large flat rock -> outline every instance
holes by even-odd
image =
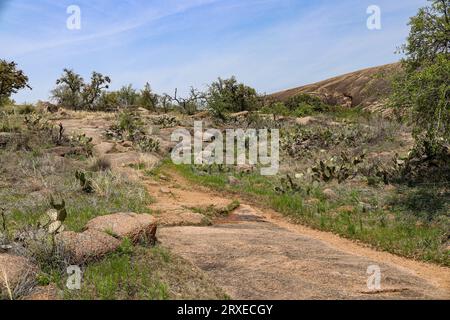
[[[145,240],[155,241],[156,226],[156,220],[153,216],[146,214],[138,214],[129,212],[127,213],[118,213],[110,215],[96,217],[86,225],[86,230],[105,232],[117,238],[123,239],[124,238],[129,238],[134,241]]]
[[[116,250],[121,245],[121,241],[108,234],[107,233],[95,230],[86,230],[84,233],[78,233],[67,231],[62,233],[57,236],[57,241],[62,244],[69,255],[73,264],[83,264],[93,260],[99,259],[108,253]]]
[[[234,299],[399,299],[427,299],[448,297],[449,294],[438,290],[429,283],[406,270],[396,266],[364,257],[343,252],[333,248],[321,241],[280,227],[264,220],[251,210],[246,208],[237,210],[237,214],[232,214],[229,219],[211,227],[167,227],[159,229],[158,238],[162,244],[174,252],[189,260],[205,272]],[[367,269],[374,264],[381,268],[381,290],[375,291],[369,290],[367,284],[368,278]]]

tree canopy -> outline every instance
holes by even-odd
[[[10,98],[12,94],[16,94],[20,90],[26,88],[32,89],[28,84],[29,78],[25,75],[23,71],[17,68],[17,63],[13,62],[9,62],[5,60],[0,60],[0,106],[4,104]]]

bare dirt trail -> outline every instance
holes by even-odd
[[[225,194],[220,194],[199,186],[194,186],[172,172],[158,181],[134,172],[146,185],[155,202],[151,207],[160,222],[158,237],[162,245],[191,262],[205,272],[234,299],[450,299],[450,269],[406,259],[372,249],[329,233],[314,230],[291,223],[283,216],[271,210],[259,209],[244,202],[226,218],[214,219],[212,225],[205,224],[209,220],[196,209],[214,206],[224,208],[235,199]],[[109,150],[111,146],[99,134],[108,123],[103,121],[68,120],[63,122],[69,131],[83,132],[94,137],[94,143],[98,155],[108,155],[122,167],[128,163],[139,162],[143,157],[130,150]],[[381,291],[370,291],[367,286],[368,275],[367,270],[370,265],[378,265],[381,269]],[[147,156],[153,161],[157,157]]]

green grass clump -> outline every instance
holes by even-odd
[[[64,298],[70,300],[151,300],[196,299],[223,299],[227,298],[226,294],[212,283],[210,279],[205,277],[200,271],[196,269],[188,262],[160,246],[152,248],[134,247],[125,239],[121,246],[116,252],[109,255],[104,259],[86,267],[83,273],[83,281],[80,290],[72,291],[64,288]]]
[[[157,276],[154,271],[139,260],[141,255],[147,255],[145,248],[134,248],[128,239],[124,241],[118,250],[101,261],[87,266],[83,273],[83,283],[81,291],[70,291],[66,288],[65,295],[65,299],[76,300],[165,300],[169,297],[167,284],[162,281]],[[160,247],[150,250],[151,257],[164,261],[164,259],[159,253]]]

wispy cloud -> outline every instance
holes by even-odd
[[[9,9],[30,12],[34,17],[26,30],[27,36],[18,39],[16,34],[3,34],[4,37],[15,40],[10,42],[10,46],[6,45],[0,52],[8,56],[27,55],[38,51],[76,45],[81,45],[85,42],[100,41],[105,38],[111,38],[143,27],[162,19],[170,17],[196,8],[214,3],[219,0],[165,1],[149,7],[142,4],[142,1],[124,1],[126,9],[118,12],[114,5],[109,1],[97,1],[95,5],[87,2],[80,5],[84,19],[87,23],[87,31],[81,31],[74,35],[60,26],[63,19],[67,19],[66,10],[67,6],[55,1],[46,1],[39,3],[16,3]],[[52,16],[50,20],[44,21],[35,18],[50,12],[59,12],[58,17]],[[36,32],[41,34],[39,41],[33,41],[33,36]],[[103,19],[97,22],[98,14],[103,14]],[[15,27],[19,27],[18,22]],[[58,23],[59,27],[54,26]]]
[[[149,80],[156,90],[170,92],[176,87],[183,91],[191,85],[201,87],[217,77],[235,75],[264,93],[299,85],[369,66],[391,62],[399,58],[394,53],[395,47],[403,42],[408,31],[406,22],[427,0],[392,1],[376,0],[382,11],[382,31],[369,31],[366,27],[366,10],[373,0],[319,0],[315,1],[303,0],[120,0],[76,1],[82,10],[82,28],[79,32],[66,30],[66,8],[74,0],[14,0],[3,8],[3,17],[0,21],[0,57],[16,60],[30,77],[34,91],[20,93],[16,99],[23,100],[45,99],[64,66],[74,68],[87,77],[92,69],[105,73],[113,78],[113,89],[129,82],[139,87]]]

